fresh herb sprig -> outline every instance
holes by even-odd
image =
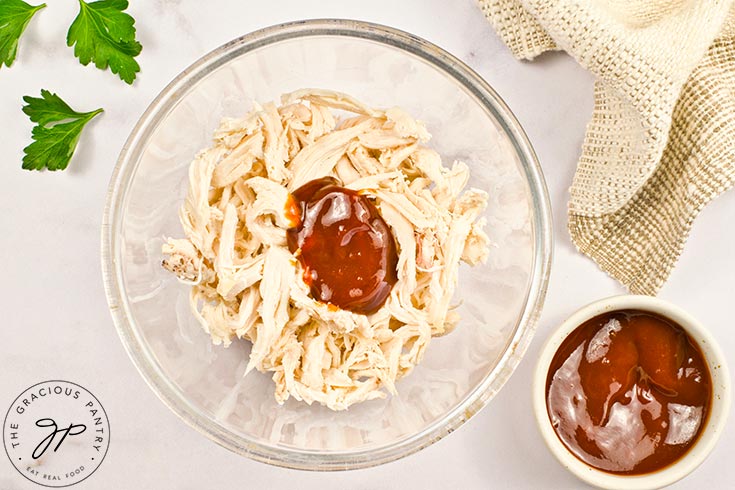
[[[103,111],[101,108],[93,111],[81,113],[74,110],[57,95],[46,90],[41,90],[41,98],[26,96],[22,99],[28,104],[23,107],[23,112],[29,116],[32,122],[37,123],[32,132],[33,142],[25,148],[22,168],[29,170],[62,170],[66,169],[78,143],[82,130],[90,120]]]
[[[13,63],[17,54],[18,43],[28,24],[36,12],[44,8],[45,4],[34,6],[27,3],[21,0],[0,0],[0,67],[4,64],[9,68]]]
[[[70,27],[67,36],[67,46],[74,46],[74,53],[82,65],[87,65],[92,61],[97,68],[104,70],[108,68],[128,84],[132,84],[141,68],[134,58],[140,54],[142,47],[135,37],[136,31],[134,26],[135,20],[129,15],[123,12],[128,8],[128,0],[101,0],[89,3],[79,0],[80,11]]]
[[[91,2],[79,0],[79,13],[69,28],[67,35],[67,45],[74,48],[74,54],[83,66],[93,62],[97,68],[104,70],[108,69],[128,84],[132,84],[141,68],[135,59],[141,52],[142,46],[136,39],[135,19],[124,12],[128,7],[128,0],[99,0]],[[41,98],[25,96],[23,110],[36,125],[32,131],[33,142],[24,149],[22,168],[29,170],[65,170],[72,157],[84,128],[102,109],[86,112],[78,112],[73,109],[57,95],[47,90],[41,90]],[[32,17],[46,5],[33,6],[21,0],[0,0],[0,67],[4,64],[10,68],[16,58],[19,40]]]

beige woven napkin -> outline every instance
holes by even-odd
[[[575,245],[634,293],[655,294],[667,279],[682,250],[696,215],[712,199],[735,183],[735,9],[731,0],[478,0],[486,16],[516,57],[529,60],[547,50],[563,49],[596,76],[593,115],[588,127],[570,194],[569,211],[569,230]]]

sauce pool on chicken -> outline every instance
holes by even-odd
[[[394,238],[389,227],[382,218],[376,206],[365,196],[355,191],[339,186],[336,178],[326,177],[308,182],[294,191],[287,204],[286,214],[293,225],[287,232],[287,243],[290,251],[296,255],[303,268],[303,279],[310,288],[312,296],[319,301],[361,314],[369,314],[378,310],[385,302],[397,280],[397,265],[398,257]]]
[[[585,322],[567,337],[556,352],[547,375],[546,391],[549,416],[558,437],[576,457],[593,467],[610,473],[632,475],[645,474],[664,468],[681,458],[697,440],[707,420],[712,396],[712,381],[706,361],[697,345],[680,326],[665,318],[651,313],[634,310],[622,310],[599,315]]]

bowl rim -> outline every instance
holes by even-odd
[[[681,308],[669,302],[655,297],[639,295],[619,295],[595,301],[577,310],[551,333],[543,346],[534,372],[532,387],[533,409],[538,428],[547,447],[560,464],[581,480],[600,488],[609,489],[647,490],[661,488],[672,484],[684,478],[698,467],[712,451],[725,428],[731,406],[731,389],[729,372],[724,354],[708,329],[694,317]],[[654,313],[671,320],[682,327],[698,345],[705,357],[713,381],[712,403],[705,427],[697,441],[681,458],[672,464],[652,473],[631,476],[611,474],[591,467],[573,455],[560,440],[550,422],[546,402],[546,381],[549,368],[554,355],[567,336],[584,322],[600,314],[627,309],[632,309]]]
[[[137,123],[122,148],[110,180],[101,228],[101,258],[104,287],[113,321],[126,351],[144,380],[169,409],[190,426],[225,448],[258,461],[284,467],[308,470],[341,470],[371,467],[404,457],[430,445],[456,429],[481,409],[507,381],[530,344],[546,293],[553,250],[550,204],[546,185],[536,154],[520,124],[505,103],[483,78],[457,58],[424,39],[397,29],[377,24],[347,19],[314,19],[282,23],[258,30],[228,42],[199,59],[174,78],[150,104]],[[343,36],[364,39],[393,47],[423,60],[455,80],[493,117],[510,139],[519,158],[532,198],[534,252],[529,285],[524,308],[508,346],[495,367],[459,404],[419,432],[381,446],[351,451],[323,451],[264,444],[232,433],[210,418],[199,414],[163,374],[132,322],[132,316],[124,294],[123,273],[118,259],[119,246],[116,240],[122,226],[123,204],[128,196],[127,188],[138,166],[143,145],[159,123],[178,102],[181,95],[215,69],[236,57],[264,46],[291,39],[316,36]]]

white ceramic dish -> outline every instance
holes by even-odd
[[[702,463],[713,449],[724,429],[730,409],[731,393],[729,374],[724,355],[708,330],[697,320],[677,306],[656,298],[646,296],[624,295],[604,299],[585,306],[573,314],[552,333],[544,346],[534,373],[533,386],[533,407],[539,429],[545,442],[552,453],[563,466],[580,479],[592,485],[606,489],[645,490],[660,488],[673,484],[688,475]],[[546,402],[546,381],[548,370],[554,355],[566,337],[581,324],[598,315],[617,310],[633,309],[655,313],[670,319],[681,326],[698,344],[706,359],[712,378],[713,398],[707,423],[699,439],[682,458],[673,464],[658,471],[644,475],[628,476],[611,474],[595,469],[574,456],[563,444],[552,427],[548,414]]]

